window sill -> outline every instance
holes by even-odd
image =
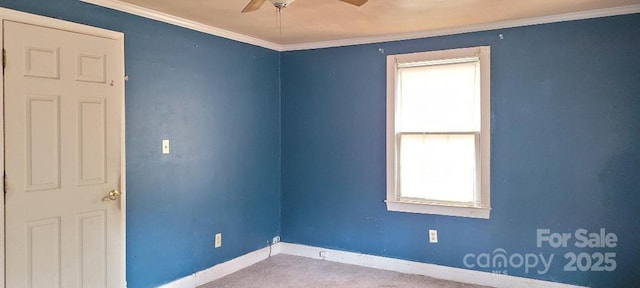
[[[388,211],[404,212],[409,213],[429,214],[464,217],[472,218],[489,219],[491,208],[480,207],[458,206],[444,205],[421,203],[414,202],[392,201],[386,201]]]

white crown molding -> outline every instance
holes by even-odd
[[[116,0],[80,0],[80,1],[124,12],[146,18],[151,19],[185,28],[220,37],[277,51],[283,51],[283,46],[275,43],[249,36],[223,29],[207,25],[194,21],[139,6]]]
[[[281,52],[286,51],[304,50],[377,43],[424,38],[448,35],[492,30],[534,25],[577,20],[640,13],[640,4],[562,14],[548,16],[497,22],[446,29],[434,30],[411,33],[406,33],[326,41],[283,45],[208,25],[139,6],[116,0],[80,0],[80,1],[97,5],[182,27],[209,34]]]
[[[466,33],[518,27],[534,25],[569,21],[596,18],[620,15],[640,13],[640,4],[633,5],[570,13],[539,17],[474,25],[455,28],[409,33],[367,37],[330,41],[284,45],[282,51],[289,51],[314,49],[345,46],[367,44],[395,41],[416,39],[441,36]]]

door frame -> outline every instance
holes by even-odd
[[[0,40],[4,39],[4,20],[7,20],[62,30],[116,40],[118,43],[117,64],[119,73],[125,78],[124,60],[124,33],[112,31],[104,29],[57,19],[37,15],[4,8],[0,7]],[[2,171],[2,175],[0,175],[0,190],[2,193],[0,199],[0,260],[0,287],[5,287],[5,229],[4,225],[5,221],[5,212],[4,193],[5,185],[3,176],[5,171],[4,162],[5,162],[4,131],[4,69],[0,69],[0,151],[0,171]],[[121,154],[120,184],[121,194],[121,221],[122,261],[121,266],[122,280],[121,287],[126,287],[126,171],[125,130],[125,85],[122,85],[118,95],[121,99]],[[4,49],[4,41],[0,41],[0,48]]]

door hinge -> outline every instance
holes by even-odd
[[[7,178],[6,173],[5,171],[3,178],[3,186],[4,194],[7,194],[8,187],[7,182]]]
[[[4,48],[2,51],[2,64],[3,68],[6,68],[6,51]]]

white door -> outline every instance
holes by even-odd
[[[6,287],[67,287],[121,287],[123,277],[121,204],[116,191],[120,190],[122,98],[123,75],[117,75],[122,61],[116,40],[4,20],[4,44],[7,60],[5,71],[5,150],[7,185],[5,205],[6,218]],[[111,199],[105,196],[113,191]]]

